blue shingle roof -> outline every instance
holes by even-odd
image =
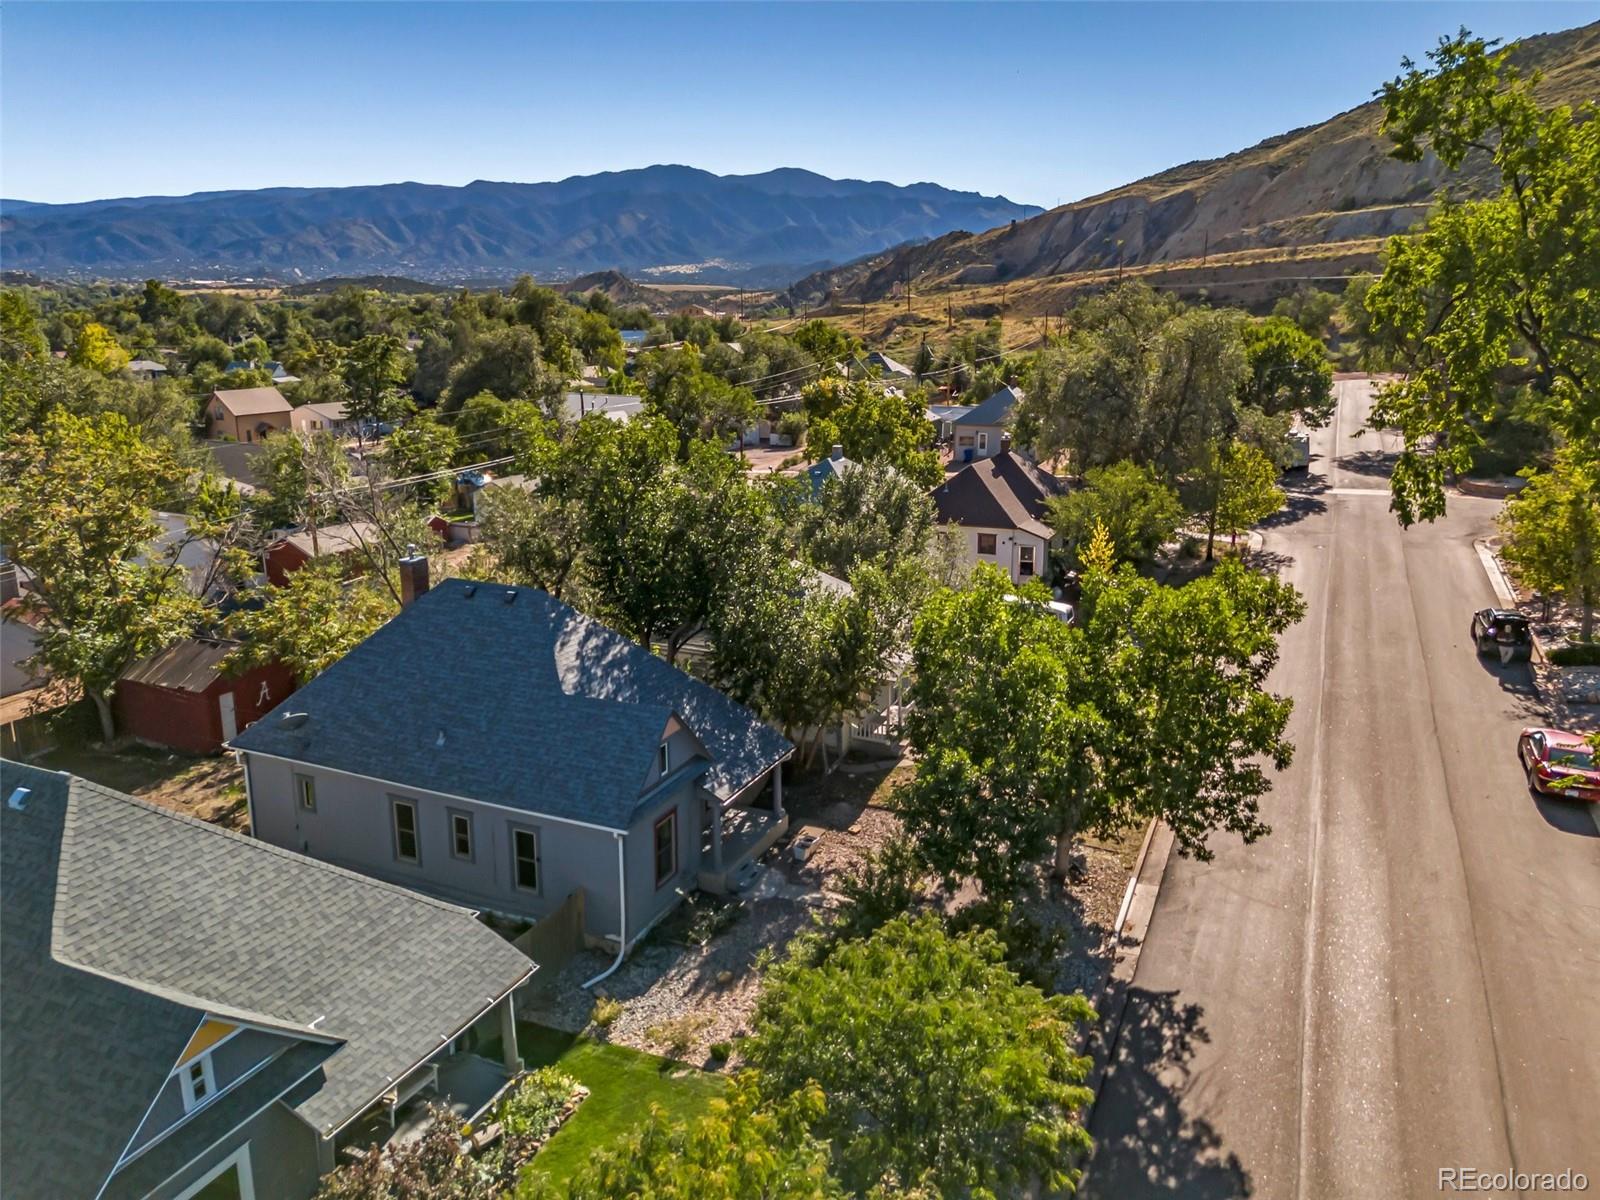
[[[618,830],[630,826],[666,726],[675,713],[693,732],[711,759],[702,785],[725,799],[751,784],[793,750],[789,742],[750,711],[628,639],[537,589],[449,579],[430,590],[340,661],[231,741],[234,747],[414,787]],[[291,711],[307,718],[287,723],[281,718]]]
[[[1016,407],[1023,397],[1022,390],[1009,386],[1003,386],[981,403],[955,419],[952,423],[957,425],[996,426],[1008,424]]]

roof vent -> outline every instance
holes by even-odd
[[[19,786],[12,791],[7,801],[7,807],[15,811],[24,811],[27,806],[27,800],[31,793],[31,789]]]
[[[468,583],[463,590],[464,597],[469,599],[473,597],[477,589],[477,585],[473,583]]]
[[[280,719],[280,727],[287,729],[297,729],[301,727],[307,722],[309,714],[302,712],[286,712]]]
[[[502,598],[504,603],[509,604],[513,603],[517,596],[517,591],[514,589],[507,589],[504,593]]]

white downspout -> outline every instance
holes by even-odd
[[[619,896],[619,924],[618,947],[616,958],[609,967],[583,983],[582,988],[586,990],[603,981],[621,966],[628,947],[626,932],[627,921],[625,860],[624,854],[625,834],[617,831],[614,835],[616,841],[617,853]]]

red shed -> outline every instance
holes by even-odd
[[[276,663],[248,669],[234,676],[223,673],[221,662],[239,643],[225,639],[196,637],[182,640],[127,669],[119,680],[112,699],[118,730],[143,741],[194,754],[214,754],[234,735],[273,708],[295,689],[294,675],[287,667]]]

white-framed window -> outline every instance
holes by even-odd
[[[513,878],[516,888],[537,892],[540,885],[540,870],[538,836],[535,830],[515,827],[512,831],[513,866]]]
[[[977,448],[981,451],[987,451],[989,443],[989,434],[985,431],[980,431],[977,435]]]
[[[298,808],[303,811],[316,812],[316,798],[315,779],[309,776],[297,774],[293,777]]]
[[[671,771],[671,760],[670,747],[668,741],[662,741],[658,748],[658,762],[659,776],[663,778]]]
[[[1033,576],[1035,572],[1035,547],[1028,545],[1018,545],[1019,557],[1019,575],[1024,576]]]
[[[414,802],[398,798],[391,798],[395,856],[401,862],[420,863],[420,854],[417,808]]]
[[[474,856],[473,847],[473,827],[471,814],[460,810],[450,810],[449,814],[452,857],[472,862]]]
[[[212,1098],[216,1090],[215,1078],[211,1055],[207,1052],[199,1055],[180,1068],[180,1080],[185,1112],[192,1111]]]

